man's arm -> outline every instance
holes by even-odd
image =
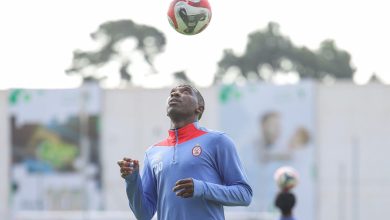
[[[215,151],[217,168],[222,180],[223,185],[193,179],[194,187],[194,197],[202,197],[208,200],[214,201],[226,206],[247,206],[250,204],[252,197],[252,190],[248,183],[247,178],[244,172],[234,144],[230,138],[223,134],[218,139],[216,143],[217,145]]]
[[[156,187],[156,183],[154,178],[153,173],[150,167],[147,155],[145,154],[144,166],[142,175],[142,179],[139,173],[139,166],[136,164],[134,164],[134,172],[128,175],[124,176],[124,178],[126,181],[126,191],[129,202],[130,207],[137,219],[142,220],[150,220],[154,215],[156,211],[157,196]]]

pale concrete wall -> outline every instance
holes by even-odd
[[[7,115],[8,108],[7,105],[8,101],[7,96],[7,91],[0,91],[0,218],[3,219],[3,216],[7,216],[8,206],[8,192],[10,180],[9,182],[9,168],[8,170],[10,158],[9,137],[9,125]]]
[[[318,220],[355,220],[382,219],[388,215],[388,204],[390,204],[390,161],[388,157],[390,153],[390,87],[376,84],[372,84],[364,86],[358,86],[345,83],[329,86],[320,85],[318,89],[317,110],[317,140],[318,152],[317,156],[318,164],[318,208]]]
[[[315,138],[317,147],[318,179],[318,220],[350,220],[383,219],[387,214],[387,207],[390,202],[390,160],[387,159],[390,154],[390,87],[376,84],[364,86],[358,86],[343,83],[331,86],[317,85],[316,133]],[[165,104],[170,88],[151,90],[132,89],[126,90],[104,90],[103,95],[102,120],[101,126],[102,144],[102,157],[104,177],[105,199],[108,210],[129,210],[125,192],[124,183],[120,177],[116,161],[124,156],[133,156],[143,161],[143,155],[146,148],[166,136],[169,125],[169,121],[165,114]],[[6,92],[0,90],[0,158],[0,216],[3,217],[7,211],[9,182],[8,167],[10,158]],[[200,124],[213,129],[218,129],[218,93],[216,88],[200,89],[206,100],[206,112]]]

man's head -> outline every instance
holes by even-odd
[[[195,88],[187,84],[183,84],[173,88],[170,93],[167,104],[167,115],[172,119],[181,117],[185,118],[190,117],[194,117],[195,120],[199,120],[204,112],[205,104],[204,100],[200,92]]]
[[[296,202],[295,195],[290,192],[280,192],[277,196],[275,200],[275,206],[279,208],[282,213],[283,216],[291,216],[292,214],[292,210]]]

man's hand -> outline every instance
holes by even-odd
[[[194,192],[194,185],[193,180],[192,178],[188,178],[186,179],[182,179],[177,181],[174,188],[173,187],[173,192],[176,192],[176,195],[183,198],[189,198],[193,196]]]
[[[124,157],[123,160],[120,160],[116,163],[119,165],[120,169],[121,177],[124,178],[128,175],[132,174],[137,171],[139,170],[139,161]]]

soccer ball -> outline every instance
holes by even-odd
[[[274,174],[274,179],[276,183],[280,190],[284,191],[288,191],[295,187],[297,185],[298,181],[299,178],[298,173],[294,168],[288,166],[284,166],[277,169]]]
[[[205,29],[208,25],[211,19],[212,14],[210,5],[207,0],[173,0],[170,5],[168,11],[168,19],[170,24],[174,29],[180,33],[187,35],[194,35],[199,33]]]

